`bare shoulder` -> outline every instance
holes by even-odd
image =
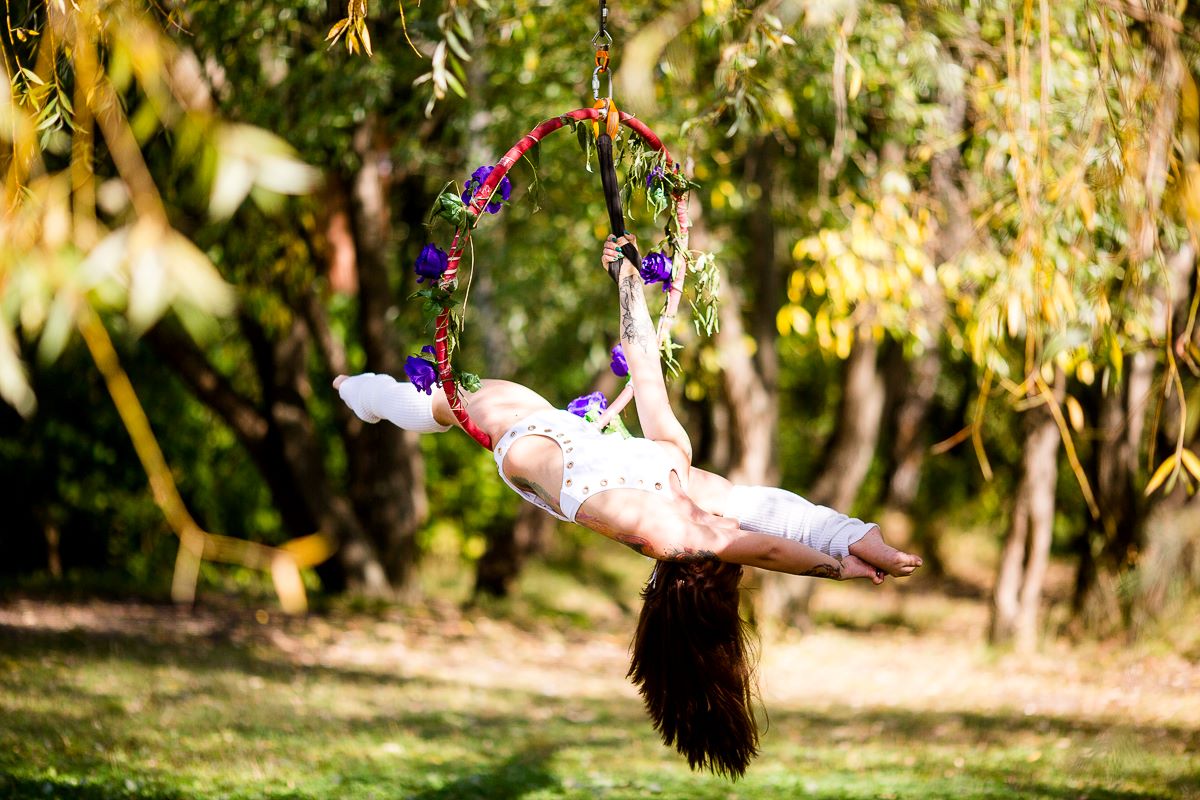
[[[712,472],[695,467],[691,467],[689,472],[688,495],[695,504],[708,513],[720,516],[725,516],[729,494],[733,486],[731,482],[722,476]]]
[[[521,384],[510,381],[495,379],[483,379],[478,390],[466,396],[466,401],[473,411],[482,410],[495,405],[504,405],[538,407],[550,404],[540,394]]]
[[[462,398],[465,407],[478,426],[496,440],[511,426],[534,413],[552,408],[551,404],[536,392],[520,384],[504,380],[484,379],[479,390]]]
[[[678,476],[681,487],[685,493],[689,493],[689,488],[691,481],[691,453],[672,440],[649,440],[663,453],[673,470]]]

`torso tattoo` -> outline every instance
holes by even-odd
[[[551,495],[550,492],[538,483],[527,479],[514,477],[512,480],[514,485],[523,490],[534,494],[554,509],[559,510],[559,504],[556,498]]]

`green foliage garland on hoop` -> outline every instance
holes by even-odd
[[[458,268],[472,230],[485,209],[495,214],[497,190],[507,200],[507,172],[549,133],[567,126],[573,127],[589,158],[593,147],[589,122],[600,118],[599,110],[586,107],[543,121],[508,150],[490,171],[478,170],[462,199],[451,191],[440,194],[431,216],[449,222],[455,231],[443,266],[423,270],[419,259],[418,272],[427,278],[442,270],[433,283],[414,294],[426,300],[425,311],[434,315],[433,363],[417,367],[421,380],[410,369],[410,377],[422,387],[439,382],[460,425],[482,446],[491,450],[492,440],[471,419],[459,396],[459,388],[469,393],[479,387],[479,377],[453,368],[451,360],[462,331],[462,317],[457,311]],[[695,293],[691,302],[697,329],[711,334],[717,327],[716,302],[719,281],[712,254],[691,252],[687,247],[686,197],[692,187],[657,136],[638,119],[622,111],[619,122],[638,135],[626,138],[623,153],[629,161],[622,196],[629,199],[637,182],[647,183],[647,202],[656,215],[669,210],[664,250],[670,249],[672,263],[667,302],[659,321],[659,339],[665,364],[673,374],[679,369],[674,353],[681,347],[673,342],[670,331],[688,270],[694,274]],[[629,386],[597,422],[602,428],[633,397]]]

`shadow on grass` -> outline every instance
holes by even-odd
[[[355,685],[404,687],[408,686],[453,687],[459,684],[428,678],[413,678],[384,671],[340,666],[295,664],[283,652],[272,653],[267,643],[235,641],[228,630],[166,643],[149,636],[130,632],[47,631],[0,624],[0,653],[112,658],[153,667],[178,666],[192,672],[236,672],[266,680],[319,682],[325,679]],[[898,736],[922,742],[968,739],[976,744],[1003,745],[1015,734],[1026,733],[1060,737],[1109,735],[1127,740],[1184,742],[1189,752],[1200,752],[1200,730],[1178,725],[1112,724],[1096,720],[1024,714],[1018,711],[985,713],[971,711],[927,712],[904,709],[871,709],[833,714],[820,712],[769,710],[771,728],[785,729],[797,735],[849,725],[870,730],[873,735]],[[642,717],[640,704],[622,697],[614,703],[606,703],[604,716],[622,720]],[[503,689],[488,689],[496,695],[529,696],[532,708],[558,703],[554,697]],[[459,725],[426,725],[419,726],[421,736],[434,737],[458,732]],[[486,728],[502,727],[507,723],[482,715],[469,724]],[[83,698],[116,712],[120,705],[110,698],[96,697]],[[170,695],[173,700],[185,699],[197,690],[187,690]],[[60,683],[54,689],[68,693],[81,690]]]
[[[517,798],[536,792],[552,797],[563,779],[551,766],[559,750],[587,751],[611,773],[647,768],[626,764],[633,749],[650,745],[650,756],[675,764],[674,753],[653,750],[654,736],[637,700],[620,696],[600,702],[513,689],[476,688],[488,696],[479,706],[440,707],[441,693],[470,689],[455,682],[353,668],[298,665],[263,642],[241,640],[230,631],[167,641],[137,632],[48,631],[0,625],[0,648],[12,672],[0,675],[13,691],[35,692],[51,702],[10,715],[0,727],[0,773],[0,798],[75,797],[91,800],[131,796],[167,800],[188,796],[170,787],[170,767],[152,767],[154,754],[167,750],[164,735],[185,739],[188,758],[230,761],[215,731],[228,731],[245,751],[232,758],[257,758],[249,743],[276,742],[281,750],[320,752],[351,742],[359,782],[386,787],[397,764],[414,782],[402,796],[430,800],[464,797]],[[918,754],[914,769],[890,762],[883,770],[913,783],[931,774],[928,797],[957,797],[940,772],[959,756],[969,762],[954,779],[969,787],[961,796],[1109,800],[1200,796],[1194,768],[1200,752],[1200,732],[1177,725],[1106,724],[1092,719],[1026,715],[1019,712],[933,711],[876,708],[861,710],[771,710],[763,766],[812,775],[844,772],[847,752]],[[109,659],[154,667],[173,665],[187,674],[167,687],[145,687],[146,717],[130,709],[129,699],[65,679],[77,663]],[[1057,786],[1039,767],[1026,765],[1020,743],[1043,749],[1062,739],[1108,753],[1108,763],[1078,762]],[[312,691],[338,692],[342,687],[381,690],[363,696],[351,711],[337,712],[312,699]],[[398,735],[414,737],[430,749],[376,764],[371,752]],[[21,761],[15,743],[32,743],[58,773],[45,777]],[[704,778],[676,771],[671,780],[705,790],[689,796],[718,797]],[[278,684],[260,695],[244,686],[255,677]],[[116,772],[109,750],[132,754],[127,767]],[[823,788],[803,794],[819,797],[874,796],[881,794],[841,794]],[[458,764],[440,759],[439,751],[471,753]],[[1137,779],[1133,785],[1161,786],[1162,792],[1145,792],[1113,777]],[[278,790],[261,792],[262,797],[310,797]],[[571,722],[572,710],[587,706],[581,722]],[[184,708],[167,721],[161,710]],[[754,766],[742,787],[755,786]]]
[[[791,738],[826,737],[833,731],[835,740],[853,740],[853,732],[869,732],[872,738],[884,737],[905,740],[924,745],[966,743],[985,746],[1011,746],[1016,736],[1033,734],[1043,739],[1101,738],[1124,743],[1149,742],[1177,745],[1182,744],[1192,753],[1200,753],[1200,730],[1175,724],[1148,725],[1115,723],[1061,716],[1027,715],[1020,712],[934,711],[915,711],[908,709],[858,709],[839,713],[800,711],[769,711],[770,729]]]
[[[247,640],[238,636],[239,626],[233,624],[202,634],[166,638],[126,631],[46,630],[0,624],[0,652],[16,653],[23,651],[49,655],[113,658],[147,666],[177,665],[195,671],[207,672],[236,670],[250,676],[273,680],[283,680],[302,674],[313,676],[327,675],[344,682],[377,684],[384,682],[399,685],[407,684],[408,678],[378,671],[297,664],[265,642]]]
[[[170,788],[149,786],[128,780],[96,781],[79,782],[67,777],[28,778],[7,776],[0,772],[0,800],[23,800],[27,798],[59,798],[75,800],[127,800],[132,797],[141,800],[186,800],[186,795]]]
[[[441,786],[406,796],[407,800],[458,800],[462,798],[487,798],[491,800],[517,800],[529,794],[560,785],[559,779],[549,770],[548,763],[558,748],[553,746],[533,745],[486,769],[465,773]]]

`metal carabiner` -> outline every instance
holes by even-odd
[[[607,86],[607,98],[611,101],[613,92],[611,70],[603,67],[597,66],[593,72],[592,79],[593,100],[601,100],[600,87],[600,74],[606,74],[608,83]]]
[[[606,48],[612,45],[614,41],[610,33],[606,30],[599,30],[591,39],[590,43],[593,48]]]

